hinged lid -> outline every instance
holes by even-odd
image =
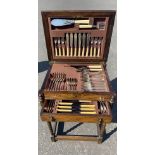
[[[97,62],[101,61],[106,63],[108,56],[111,38],[115,15],[115,11],[104,11],[96,10],[92,11],[42,11],[42,15],[44,30],[49,61],[55,61],[62,62],[66,61],[73,62]]]

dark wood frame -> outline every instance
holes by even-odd
[[[51,38],[49,30],[49,20],[48,22],[49,17],[81,17],[102,17],[109,17],[109,25],[107,31],[105,47],[105,51],[103,57],[99,59],[91,59],[91,63],[98,64],[102,64],[105,72],[108,83],[109,88],[110,92],[98,93],[90,93],[86,94],[82,93],[77,95],[78,94],[68,94],[68,92],[63,92],[63,95],[59,92],[55,92],[53,93],[45,91],[44,89],[52,67],[52,64],[48,72],[44,81],[41,89],[39,92],[41,103],[42,108],[43,108],[44,102],[45,100],[54,99],[64,99],[64,98],[71,99],[85,99],[89,100],[89,99],[105,101],[108,103],[109,114],[107,115],[100,115],[102,114],[94,115],[90,115],[68,114],[55,114],[49,113],[51,114],[44,113],[42,110],[40,114],[42,121],[46,121],[48,125],[49,129],[51,133],[51,139],[53,142],[57,140],[73,140],[96,141],[100,144],[103,140],[103,135],[105,131],[105,127],[107,123],[110,123],[112,119],[112,115],[110,105],[111,99],[112,101],[115,94],[112,92],[106,68],[106,64],[108,57],[109,50],[114,22],[115,14],[117,12],[113,11],[92,10],[86,11],[81,10],[79,11],[69,11],[63,10],[65,11],[42,11],[42,17],[45,37],[48,56],[49,61],[53,61],[53,63],[63,63],[69,60],[65,59],[57,59],[55,60],[52,56]],[[65,135],[57,135],[56,130],[57,126],[60,121],[67,122],[83,122],[94,123],[97,125],[97,129],[98,135],[96,136],[87,136],[89,135],[84,136],[70,135],[71,136]],[[77,64],[84,63],[88,63],[89,59],[83,59],[79,60],[72,58],[74,59],[70,59],[70,62],[73,63]],[[53,131],[53,129],[51,122],[55,122],[55,126]],[[60,94],[65,96],[62,98],[60,96],[59,98]]]

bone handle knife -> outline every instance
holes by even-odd
[[[85,50],[85,44],[86,34],[84,32],[82,39],[82,58],[84,56]]]
[[[101,56],[100,55],[101,43],[101,39],[99,38],[98,42],[98,46],[97,57]]]
[[[58,39],[54,38],[54,42],[55,52],[55,56],[58,56],[57,45],[57,40]]]
[[[66,109],[55,109],[59,112],[73,112],[73,110],[72,110],[68,109],[70,110]],[[86,112],[82,111],[84,112],[80,111],[79,113],[82,114],[96,114],[96,112]]]
[[[66,37],[66,46],[67,52],[67,56],[69,56],[69,34],[67,32]]]
[[[97,42],[97,38],[95,38],[94,43],[94,55],[93,55],[95,58],[96,54],[96,48]]]
[[[92,37],[91,41],[91,45],[90,52],[90,57],[94,56],[93,55],[92,52],[93,54],[93,42],[94,42]]]
[[[73,56],[73,33],[71,33],[70,36],[70,48],[71,46],[70,56]]]
[[[77,56],[77,33],[75,33],[74,36],[74,56]]]
[[[88,57],[89,48],[89,44],[90,36],[91,35],[87,34],[87,41],[86,45],[87,43],[86,53],[86,57]]]
[[[64,38],[62,38],[61,43],[62,41],[62,46],[63,56],[65,56],[65,47]]]
[[[59,56],[61,56],[61,48],[60,45],[61,47],[60,42],[61,42],[59,37],[58,42],[58,46],[59,52]]]
[[[78,55],[80,58],[81,48],[81,33],[79,33],[78,38],[78,42],[79,40],[78,45]]]

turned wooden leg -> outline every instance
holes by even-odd
[[[101,144],[103,140],[103,135],[105,131],[105,128],[106,124],[102,121],[104,120],[99,120],[99,122],[97,124],[98,140],[98,144]]]
[[[51,134],[51,138],[52,142],[55,142],[55,134],[54,134],[51,122],[47,122],[47,124],[49,128]]]

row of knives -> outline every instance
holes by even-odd
[[[101,37],[90,37],[90,34],[88,33],[67,33],[66,32],[65,37],[55,37],[54,40],[54,46],[55,54],[56,58],[58,56],[75,57],[100,57],[101,53],[101,44],[103,40],[103,38]]]

